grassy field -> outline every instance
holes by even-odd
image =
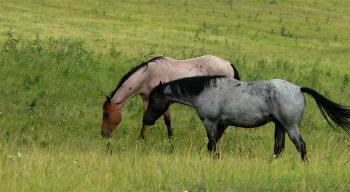
[[[142,103],[140,98],[132,99],[123,110],[123,122],[110,140],[100,137],[103,98],[115,88],[119,78],[133,66],[154,56],[161,55],[182,59],[209,54],[220,56],[236,64],[243,80],[282,78],[303,86],[311,87],[337,102],[350,105],[350,1],[342,0],[320,1],[311,0],[301,1],[282,0],[248,1],[225,0],[179,1],[161,0],[135,1],[54,1],[45,0],[11,1],[1,0],[0,5],[0,191],[283,191],[347,191],[350,187],[350,138],[343,130],[330,128],[322,117],[314,101],[307,96],[307,109],[304,115],[301,131],[306,143],[310,162],[304,165],[291,142],[287,139],[286,148],[279,160],[272,160],[274,127],[270,124],[257,129],[229,128],[219,145],[220,159],[212,159],[206,152],[206,135],[202,123],[191,108],[178,105],[172,106],[172,116],[175,135],[173,140],[167,140],[165,125],[160,121],[147,132],[147,139],[143,141],[138,140],[142,116]]]

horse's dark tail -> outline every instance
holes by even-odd
[[[241,80],[240,76],[238,71],[234,65],[235,64],[231,64],[232,69],[233,67],[234,74],[234,78],[238,80]]]
[[[336,124],[343,128],[349,135],[350,133],[350,108],[336,103],[328,99],[312,89],[304,87],[300,88],[301,92],[303,92],[308,94],[312,96],[315,100],[320,110],[322,115],[333,128],[333,124],[330,122],[332,121]]]

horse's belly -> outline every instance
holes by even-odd
[[[260,126],[265,124],[270,121],[271,121],[271,117],[270,113],[264,112],[260,110],[245,111],[241,111],[237,110],[239,111],[237,112],[222,114],[222,123],[235,126],[242,127],[247,127],[247,128]]]

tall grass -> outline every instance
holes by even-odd
[[[118,79],[128,68],[122,62],[136,62],[138,58],[129,58],[122,52],[107,51],[106,53],[98,53],[86,47],[85,42],[69,39],[46,39],[22,40],[9,31],[7,40],[1,44],[1,102],[0,133],[2,149],[1,174],[3,190],[70,190],[85,189],[98,191],[103,190],[157,190],[235,190],[279,189],[283,190],[312,189],[344,189],[348,187],[347,176],[349,165],[349,141],[345,134],[340,131],[332,131],[322,118],[312,100],[308,100],[309,105],[303,122],[302,131],[306,141],[311,161],[309,166],[302,164],[293,145],[287,140],[287,149],[281,159],[274,161],[270,160],[273,144],[273,130],[272,125],[253,130],[229,129],[220,145],[221,159],[213,160],[207,154],[205,133],[200,121],[191,109],[175,105],[173,119],[176,137],[171,141],[166,139],[164,125],[160,123],[150,129],[145,142],[137,139],[142,111],[140,99],[132,100],[124,110],[125,118],[112,139],[105,140],[100,137],[99,133],[101,110],[104,95],[114,88]],[[251,63],[244,57],[238,57],[234,59],[245,79],[251,80],[277,77],[289,80],[298,84],[315,88],[333,99],[345,102],[350,90],[344,89],[341,94],[335,94],[327,89],[328,84],[322,80],[326,78],[332,79],[332,90],[339,92],[348,84],[348,75],[340,76],[336,73],[328,72],[314,65],[304,66],[302,70],[297,66],[291,65],[288,58],[269,61],[263,59],[255,63]],[[329,174],[330,180],[324,178],[323,174]]]

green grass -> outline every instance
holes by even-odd
[[[219,145],[220,159],[212,159],[207,153],[205,131],[195,112],[189,107],[174,105],[172,117],[175,136],[171,141],[166,138],[166,128],[161,120],[147,132],[147,139],[143,141],[137,140],[143,114],[141,98],[132,99],[123,111],[123,122],[110,140],[100,137],[100,128],[104,96],[114,89],[120,77],[134,65],[157,55],[165,55],[180,59],[209,54],[221,56],[236,64],[244,80],[279,78],[286,79],[299,85],[313,88],[335,101],[350,105],[349,77],[350,73],[350,1],[340,1],[164,1],[153,0],[149,1],[0,1],[0,191],[212,191],[347,191],[350,187],[350,139],[342,130],[330,128],[320,114],[313,100],[307,96],[307,109],[304,115],[301,131],[307,146],[310,163],[302,163],[298,154],[291,142],[287,138],[286,149],[280,159],[272,160],[274,126],[270,124],[258,129],[228,129]]]

